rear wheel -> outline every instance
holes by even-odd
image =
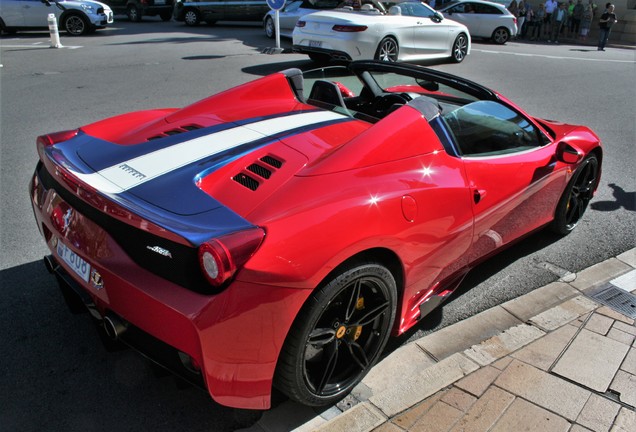
[[[468,51],[468,37],[464,34],[458,35],[453,44],[451,57],[454,63],[458,63],[462,62],[466,56]]]
[[[380,43],[376,51],[375,60],[390,62],[395,62],[398,60],[399,48],[398,42],[394,38],[390,37],[385,37]]]
[[[510,32],[504,27],[498,27],[493,33],[491,39],[497,44],[504,44],[509,40],[510,36]]]
[[[191,26],[196,26],[199,24],[201,20],[199,12],[193,9],[187,9],[184,14],[184,21],[186,25]]]
[[[396,313],[397,293],[395,280],[389,270],[379,264],[368,263],[353,266],[342,272],[325,285],[314,292],[297,317],[283,348],[277,368],[275,382],[277,387],[291,398],[305,405],[318,406],[333,403],[346,395],[366,374],[378,359],[388,339]]]
[[[582,217],[592,197],[598,182],[599,165],[596,156],[590,154],[581,164],[570,181],[563,194],[557,206],[555,214],[555,218],[551,226],[552,231],[562,235],[568,234],[574,229]]]
[[[140,22],[142,17],[142,14],[140,10],[136,6],[132,5],[130,5],[127,9],[127,15],[130,21],[133,22]]]

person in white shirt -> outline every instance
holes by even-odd
[[[544,20],[544,31],[549,40],[551,38],[552,20],[552,14],[558,9],[558,4],[556,0],[547,0],[545,3],[545,10],[546,14]]]

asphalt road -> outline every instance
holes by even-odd
[[[230,431],[255,421],[256,414],[215,405],[203,392],[190,388],[178,389],[171,378],[157,378],[143,359],[129,351],[108,353],[102,348],[87,317],[70,315],[40,259],[47,252],[33,220],[26,187],[36,162],[35,139],[40,134],[72,128],[118,113],[157,107],[183,106],[207,95],[278,70],[292,67],[309,68],[312,64],[303,56],[293,54],[263,55],[260,50],[273,44],[256,25],[222,25],[192,29],[178,23],[146,19],[141,23],[118,22],[112,28],[81,38],[61,37],[66,49],[49,49],[47,33],[26,33],[0,39],[0,117],[0,191],[2,198],[0,209],[0,347],[0,429],[27,431],[53,430],[78,431],[146,430],[163,431]],[[504,47],[476,41],[468,59],[460,65],[426,64],[439,69],[461,75],[500,91],[534,115],[588,125],[600,135],[606,148],[600,189],[579,227],[563,239],[541,232],[530,237],[475,270],[449,304],[397,343],[423,335],[500,303],[634,247],[636,240],[635,104],[636,50],[611,48],[601,53],[594,48],[566,45],[539,45],[511,42]]]

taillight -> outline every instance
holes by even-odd
[[[38,154],[41,160],[43,160],[44,152],[43,152],[45,148],[53,145],[60,142],[66,141],[74,137],[79,133],[79,128],[74,130],[70,130],[57,132],[45,135],[42,135],[37,138],[36,142]]]
[[[199,261],[202,273],[210,284],[217,288],[233,277],[236,272],[247,262],[260,246],[265,234],[261,228],[252,228],[252,229],[241,231],[207,241],[203,243],[199,246]]]
[[[306,22],[302,20],[298,20],[296,23],[296,27],[304,27],[306,26]]]
[[[369,27],[362,25],[333,25],[332,30],[339,32],[360,32],[364,31]]]
[[[513,20],[515,25],[517,25],[518,21],[517,17],[514,17]]]

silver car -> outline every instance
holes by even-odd
[[[288,2],[285,6],[279,13],[280,36],[291,38],[295,26],[298,19],[305,15],[322,10],[326,10],[335,9],[341,2],[341,0],[293,0]],[[270,38],[275,38],[275,11],[271,10],[266,15],[263,20],[263,26],[266,36]]]
[[[510,39],[511,35],[517,35],[517,18],[513,15],[501,4],[487,1],[475,0],[461,0],[454,1],[440,8],[439,11],[449,18],[465,25],[469,30],[472,37],[477,37],[489,39],[498,44],[504,44]]]
[[[99,28],[103,28],[113,23],[113,12],[110,7],[105,4],[96,1],[74,0],[1,0],[0,4],[0,31],[5,32],[13,32],[19,30],[29,30],[49,27],[47,20],[49,14],[54,14],[59,22],[59,28],[65,30],[69,35],[77,36],[92,32]]]

